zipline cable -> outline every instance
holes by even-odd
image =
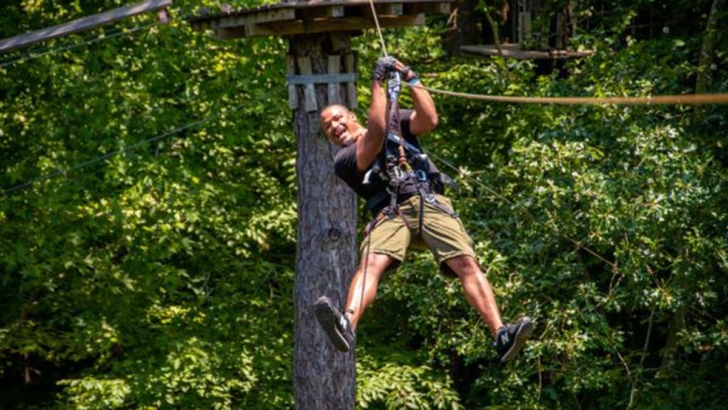
[[[474,99],[499,102],[516,103],[526,103],[572,105],[601,105],[605,104],[626,105],[693,105],[716,104],[728,104],[728,94],[721,94],[717,93],[707,94],[694,94],[651,96],[619,97],[539,97],[487,95],[458,92],[450,91],[427,87],[418,84],[414,85],[406,84],[412,88],[418,88],[433,93],[469,99]]]
[[[16,59],[7,61],[0,63],[0,68],[2,68],[18,63],[42,57],[46,55],[69,50],[105,40],[129,34],[161,24],[158,20],[155,22],[140,26],[137,26],[127,30],[123,29],[115,33],[97,36],[76,44],[58,48],[47,48],[42,52],[37,54],[31,53],[24,57],[20,57]]]

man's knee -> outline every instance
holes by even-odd
[[[468,255],[462,255],[447,260],[446,263],[452,270],[454,272],[462,279],[482,274],[482,273],[478,264],[474,258]]]
[[[374,275],[381,275],[392,264],[398,261],[390,255],[375,253],[369,253],[364,260],[363,259],[360,265],[360,271],[366,271]]]

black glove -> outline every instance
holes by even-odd
[[[395,69],[395,65],[396,61],[393,57],[383,57],[377,60],[372,78],[375,81],[383,81],[388,74]]]

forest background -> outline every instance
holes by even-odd
[[[208,0],[176,0],[166,25],[147,15],[0,57],[0,387],[0,409],[292,409],[293,301],[296,243],[296,144],[285,84],[286,40],[274,37],[222,42],[190,29],[185,17],[205,6],[215,10],[219,5]],[[385,280],[357,335],[357,402],[362,409],[564,408],[719,409],[728,403],[728,197],[726,191],[728,106],[569,106],[496,103],[435,96],[441,120],[436,132],[422,140],[427,150],[456,167],[438,166],[457,178],[460,190],[451,193],[495,289],[506,320],[526,313],[538,321],[534,336],[517,362],[499,365],[489,336],[455,282],[439,276],[429,254],[413,253],[403,268]],[[573,50],[594,50],[594,55],[552,66],[521,60],[465,56],[446,49],[454,29],[446,16],[429,18],[426,27],[384,31],[388,51],[416,69],[429,87],[472,93],[523,96],[631,96],[728,92],[728,15],[724,0],[585,0],[574,2],[579,28],[566,44]],[[120,0],[5,0],[0,8],[0,39],[129,4]],[[375,32],[366,32],[353,41],[359,56],[359,116],[365,117],[371,68],[382,52]],[[489,2],[471,3],[473,24],[484,39],[491,30],[484,16]],[[569,2],[546,1],[553,11]],[[238,1],[233,7],[250,7],[258,3]]]

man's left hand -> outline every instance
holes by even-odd
[[[373,75],[373,81],[383,81],[385,78],[391,71],[396,70],[396,66],[397,60],[392,57],[382,57],[377,61]]]

